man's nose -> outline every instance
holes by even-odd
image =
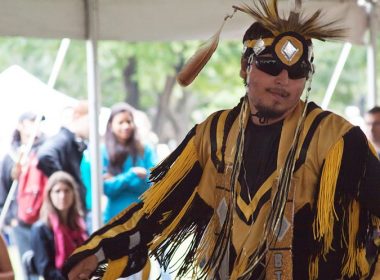
[[[287,84],[289,80],[288,71],[285,69],[283,69],[276,77],[276,83],[281,84]]]

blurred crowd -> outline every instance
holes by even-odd
[[[48,136],[41,132],[40,125],[44,118],[33,112],[26,112],[20,115],[8,150],[1,160],[0,171],[0,226],[2,237],[0,245],[6,249],[13,248],[17,254],[12,260],[13,266],[18,265],[16,279],[24,280],[45,279],[65,279],[61,271],[64,261],[92,232],[91,213],[92,206],[91,159],[88,148],[89,124],[87,101],[79,101],[70,111],[70,118],[55,135]],[[119,103],[112,106],[101,146],[101,157],[103,169],[103,191],[102,198],[105,202],[102,220],[108,222],[130,204],[139,201],[139,196],[150,187],[149,176],[150,170],[157,162],[155,141],[142,135],[139,131],[146,131],[148,127],[139,127],[136,121],[137,110],[126,103]],[[0,261],[0,279],[15,279],[9,256],[2,254]]]

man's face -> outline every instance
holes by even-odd
[[[378,113],[367,113],[365,116],[366,130],[366,134],[370,141],[375,145],[377,149],[380,149],[380,112]]]
[[[282,70],[278,75],[273,76],[262,71],[257,68],[253,62],[250,73],[246,73],[249,77],[248,96],[251,112],[251,113],[255,113],[258,111],[265,113],[270,123],[283,119],[295,108],[299,101],[305,86],[306,78],[294,79],[289,78],[287,70]]]

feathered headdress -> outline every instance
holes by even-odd
[[[233,6],[234,12],[240,11],[251,16],[265,28],[270,31],[273,35],[265,40],[260,40],[260,34],[257,34],[257,40],[247,40],[244,44],[245,48],[249,48],[256,49],[259,53],[266,48],[271,48],[274,55],[277,58],[284,64],[285,68],[295,65],[300,61],[310,61],[312,56],[311,51],[308,47],[311,39],[325,40],[328,39],[339,39],[344,37],[345,29],[337,26],[337,20],[326,23],[321,22],[322,13],[319,9],[309,16],[305,16],[302,10],[302,0],[295,0],[295,8],[289,14],[288,18],[281,18],[279,14],[277,0],[259,0],[257,1],[252,1],[252,7],[245,4]],[[189,60],[176,77],[180,85],[185,86],[189,85],[199,73],[209,60],[218,46],[219,38],[224,22],[233,15],[225,18],[222,26],[215,35],[208,40]]]
[[[265,29],[271,32],[273,35],[263,39],[260,34],[256,34],[256,38],[252,40],[247,40],[243,42],[246,49],[252,48],[255,55],[259,55],[266,49],[270,50],[274,58],[278,59],[282,64],[284,68],[288,69],[294,65],[297,65],[303,61],[311,64],[312,58],[311,39],[317,39],[323,41],[327,39],[340,39],[344,37],[345,29],[337,26],[338,20],[325,23],[321,22],[322,11],[318,10],[308,17],[304,15],[302,8],[302,0],[296,0],[294,10],[290,11],[288,18],[281,18],[279,14],[277,0],[270,0],[269,3],[265,0],[258,0],[258,2],[253,2],[253,7],[243,4],[240,6],[233,6],[234,9],[245,13],[251,16]]]
[[[269,4],[267,0],[259,0],[257,1],[253,1],[253,7],[243,4],[239,6],[233,6],[233,8],[252,16],[257,21],[261,23],[264,27],[272,32],[276,36],[289,31],[297,33],[306,38],[310,39],[312,38],[320,40],[331,39],[338,39],[344,37],[344,29],[336,27],[338,20],[323,24],[321,22],[321,17],[322,13],[320,9],[307,18],[302,10],[302,0],[295,0],[295,7],[293,11],[290,11],[288,18],[286,19],[281,18],[279,14],[277,0],[269,0]]]

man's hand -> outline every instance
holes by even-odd
[[[74,266],[68,274],[68,279],[71,280],[88,280],[92,274],[96,269],[98,265],[98,260],[96,256],[92,255],[88,257],[79,262],[76,266]]]

